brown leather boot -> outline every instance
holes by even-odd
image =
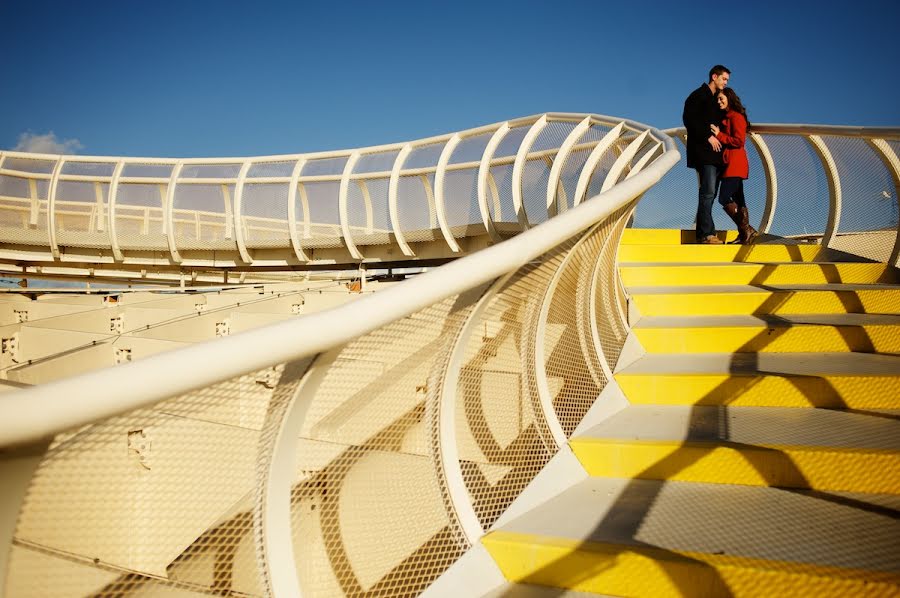
[[[739,211],[740,215],[740,224],[738,225],[740,233],[741,243],[747,245],[754,243],[758,236],[758,231],[749,224],[749,213],[746,206],[742,206]]]
[[[729,242],[729,244],[743,244],[743,231],[741,227],[742,217],[738,205],[734,202],[730,202],[722,206],[724,210],[738,228],[739,234],[738,238],[734,241]]]

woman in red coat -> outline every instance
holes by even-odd
[[[747,130],[749,125],[744,106],[732,88],[724,88],[717,97],[719,106],[725,113],[721,128],[715,125],[711,125],[712,132],[723,145],[724,151],[723,157],[725,165],[721,177],[718,201],[737,226],[739,233],[738,242],[742,244],[751,244],[759,234],[749,223],[749,214],[746,206],[743,189],[743,180],[748,178],[749,164],[745,148]]]

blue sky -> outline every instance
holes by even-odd
[[[370,145],[418,138],[545,111],[593,112],[631,118],[661,127],[678,126],[684,97],[704,80],[710,65],[721,62],[732,69],[732,86],[742,95],[753,121],[900,126],[900,46],[896,41],[900,4],[883,0],[728,3],[559,1],[471,2],[181,2],[0,0],[0,55],[4,62],[0,98],[0,148],[11,149],[23,143],[45,148],[68,143],[67,150],[85,154],[182,157],[280,154]]]

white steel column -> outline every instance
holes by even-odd
[[[530,227],[522,196],[522,182],[527,155],[540,132],[548,125],[547,115],[542,115],[531,127],[523,139],[515,158],[512,175],[512,196],[514,208],[520,225],[523,230]]]
[[[406,143],[398,154],[393,165],[389,182],[388,201],[389,216],[395,239],[402,252],[406,256],[414,256],[414,254],[406,241],[400,226],[398,198],[399,188],[400,173],[407,158],[413,148],[411,143]]]
[[[621,135],[624,128],[624,122],[621,122],[609,131],[597,144],[589,155],[583,167],[576,186],[576,190],[573,200],[573,206],[579,205],[585,198],[592,174],[605,153],[618,139]]]
[[[488,179],[490,175],[490,166],[495,152],[497,148],[509,131],[510,127],[508,122],[504,122],[494,133],[485,148],[480,163],[477,178],[477,192],[479,207],[484,225],[486,230],[493,241],[499,241],[500,237],[497,231],[490,213],[487,196],[488,190]],[[496,191],[496,184],[494,183],[491,190]]]
[[[108,210],[108,227],[111,249],[113,254],[114,260],[120,262],[124,260],[124,256],[119,246],[118,242],[116,224],[116,204],[119,182],[125,164],[124,160],[119,160],[114,169],[111,180],[109,191]]]
[[[565,139],[557,153],[552,165],[547,187],[546,205],[548,211],[548,215],[553,216],[557,213],[556,205],[557,193],[563,168],[573,147],[591,126],[592,117],[588,116],[579,123],[570,133]]]
[[[171,256],[173,262],[177,264],[181,262],[181,258],[178,252],[175,237],[174,214],[174,204],[176,187],[178,178],[183,167],[183,161],[177,161],[173,169],[167,189],[166,197],[163,207],[163,233],[166,235]]]
[[[348,207],[349,180],[355,165],[360,157],[360,151],[354,151],[346,162],[340,182],[338,203],[339,201],[339,214],[340,224],[345,243],[351,255],[355,259],[360,260],[364,259],[362,255],[357,248],[352,238],[349,222]]]
[[[296,228],[297,221],[296,216],[296,198],[299,184],[298,181],[300,174],[306,162],[306,158],[300,158],[294,166],[289,184],[289,190],[287,199],[288,205],[288,214],[289,232],[292,246],[297,259],[303,263],[309,260],[302,248]],[[308,228],[308,218],[304,218],[307,223]]]
[[[773,159],[770,151],[762,136],[755,133],[750,133],[749,138],[756,148],[760,156],[766,180],[767,191],[765,208],[759,226],[759,232],[766,235],[770,231],[777,203],[778,192],[777,183],[777,173]]]
[[[240,169],[235,189],[233,214],[235,237],[242,261],[248,264],[252,264],[252,259],[246,246],[246,241],[244,233],[242,206],[242,198],[247,174],[251,165],[251,160],[246,160]]]
[[[51,176],[48,194],[48,236],[51,253],[54,260],[59,259],[60,255],[56,235],[56,211],[55,207],[57,190],[61,171],[65,162],[65,158],[60,157],[54,168]]]
[[[883,161],[885,166],[890,173],[894,184],[894,199],[897,203],[898,211],[900,215],[900,160],[891,146],[883,139],[871,139],[866,142]],[[898,218],[898,226],[897,237],[890,257],[888,263],[896,267],[900,267],[900,218]]]
[[[450,158],[455,148],[461,141],[461,136],[457,133],[452,136],[447,142],[443,149],[438,162],[435,174],[434,190],[435,198],[435,206],[439,225],[446,241],[453,252],[458,253],[461,249],[454,237],[447,221],[444,190],[446,169]]]
[[[808,140],[818,155],[824,168],[829,188],[829,202],[830,210],[826,229],[821,242],[823,246],[830,247],[839,229],[842,205],[842,190],[839,175],[832,154],[819,135],[810,135]]]

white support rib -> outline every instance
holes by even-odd
[[[251,265],[253,261],[246,246],[246,241],[244,233],[244,224],[242,211],[243,193],[247,174],[251,165],[251,160],[246,160],[242,165],[236,183],[234,198],[233,216],[235,237],[240,255],[242,261]]]
[[[304,262],[309,260],[302,248],[297,231],[296,206],[296,198],[299,184],[298,181],[300,174],[306,162],[306,158],[299,158],[293,168],[289,185],[289,190],[287,199],[289,231],[291,242],[295,255],[299,261]],[[305,220],[308,227],[308,216]]]
[[[443,235],[448,245],[453,252],[457,253],[461,251],[460,247],[453,236],[447,221],[444,189],[445,185],[445,176],[448,163],[453,151],[460,142],[462,138],[459,134],[454,134],[448,141],[444,147],[440,156],[435,174],[434,190],[435,206],[438,221]]]
[[[643,145],[650,131],[644,131],[633,140],[618,157],[610,169],[601,187],[600,192],[605,192],[614,186],[618,181],[621,174]]]
[[[663,149],[662,143],[657,142],[655,146],[646,152],[632,167],[628,174],[625,177],[625,181],[637,174],[653,159],[657,152]]]
[[[354,151],[346,162],[340,182],[339,195],[339,212],[340,224],[345,243],[348,250],[353,258],[359,260],[364,259],[362,255],[357,248],[352,238],[349,222],[348,207],[347,203],[348,199],[350,176],[356,163],[361,155],[359,151]]]
[[[438,400],[439,451],[443,477],[447,486],[449,498],[466,539],[473,545],[484,535],[484,530],[476,512],[462,472],[458,439],[456,435],[458,382],[464,363],[466,350],[470,337],[477,332],[482,315],[490,305],[492,300],[514,272],[510,272],[497,279],[478,301],[459,333],[448,360],[443,382],[440,384],[441,394]]]
[[[842,190],[838,171],[831,152],[819,135],[811,135],[807,138],[818,155],[825,170],[829,188],[829,215],[826,229],[821,242],[823,246],[830,247],[839,229],[842,205]]]
[[[872,139],[867,141],[868,144],[882,160],[886,168],[890,172],[894,187],[894,199],[897,204],[899,214],[900,212],[900,160],[894,150],[884,139]],[[890,257],[888,263],[896,267],[900,267],[900,219],[898,223],[897,237]]]
[[[224,227],[224,238],[227,240],[234,238],[234,227],[233,206],[231,193],[228,184],[221,184],[221,188],[224,207],[224,216],[225,220]]]
[[[96,181],[93,183],[95,198],[95,204],[97,212],[96,225],[96,232],[103,232],[106,228],[106,224],[104,220],[104,215],[103,213],[105,205],[103,199],[103,192],[101,183]]]
[[[491,194],[495,217],[490,219],[493,226],[496,217],[496,221],[502,221],[502,207],[499,190],[497,186],[495,178],[491,172],[488,173],[488,183]]]
[[[430,181],[426,174],[420,174],[419,177],[422,182],[429,210],[429,226],[431,230],[438,228],[437,213],[435,202],[434,191]]]
[[[119,246],[116,225],[116,212],[117,196],[120,177],[125,165],[125,161],[121,160],[116,164],[113,172],[109,190],[108,225],[109,238],[114,260],[120,262],[124,260],[124,256]]]
[[[364,202],[366,213],[366,223],[365,234],[373,234],[374,230],[374,221],[373,208],[371,198],[366,181],[364,180],[355,180],[360,190]]]
[[[406,241],[400,226],[398,197],[399,189],[400,173],[407,158],[414,148],[411,143],[406,143],[395,158],[389,182],[388,201],[389,216],[395,239],[402,252],[406,256],[414,256],[413,252]]]
[[[573,205],[577,206],[584,200],[593,172],[605,153],[618,139],[621,135],[624,129],[624,122],[621,122],[609,131],[597,144],[589,155],[583,167],[576,186],[576,190],[573,200]]]
[[[765,206],[759,227],[759,232],[766,235],[770,231],[777,205],[778,190],[777,183],[777,173],[772,155],[762,136],[756,133],[750,133],[749,138],[756,148],[761,160],[766,180],[767,189]]]
[[[522,194],[522,181],[524,173],[524,168],[528,153],[539,134],[548,124],[546,113],[540,117],[531,127],[524,137],[517,152],[513,166],[512,179],[512,193],[513,205],[520,225],[523,230],[530,227],[528,217],[524,205]]]
[[[177,264],[181,262],[181,258],[177,250],[175,235],[174,218],[174,203],[178,177],[183,167],[183,161],[178,161],[174,166],[167,189],[166,197],[163,207],[163,233],[166,235],[172,261]]]
[[[494,133],[485,148],[479,166],[477,178],[477,194],[482,220],[488,234],[493,241],[498,241],[500,238],[490,214],[487,195],[491,161],[497,148],[509,131],[510,127],[508,122],[504,122]],[[493,184],[492,191],[496,192],[496,185],[490,177]]]
[[[58,161],[53,170],[48,193],[48,237],[51,253],[54,260],[60,259],[60,254],[57,241],[56,228],[56,212],[55,205],[60,173],[66,160],[61,157]]]
[[[30,203],[29,220],[29,225],[33,227],[37,226],[39,220],[40,202],[37,189],[37,179],[28,177],[27,182],[29,190]]]
[[[557,211],[557,201],[558,189],[563,168],[573,147],[582,136],[590,129],[592,118],[589,116],[584,119],[571,131],[562,144],[553,161],[547,186],[546,207],[550,216],[556,215]]]

